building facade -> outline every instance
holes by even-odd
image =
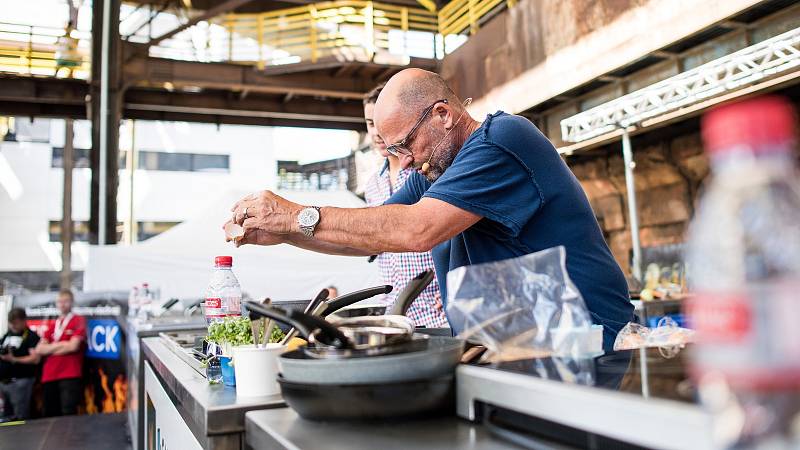
[[[277,170],[273,152],[273,129],[267,127],[201,124],[178,122],[126,121],[121,128],[117,242],[132,244],[149,238],[187,219],[217,194],[232,189],[258,190],[276,188]],[[61,269],[61,232],[65,120],[16,118],[7,122],[8,130],[0,146],[0,281],[34,290],[58,288],[58,273]],[[73,234],[72,263],[74,283],[79,287],[87,256],[90,189],[89,149],[91,145],[90,124],[86,121],[74,121],[74,159],[72,201]]]

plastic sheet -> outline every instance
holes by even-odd
[[[613,347],[614,351],[623,350],[627,350],[651,347],[668,348],[681,348],[694,339],[694,331],[689,329],[679,327],[675,321],[668,317],[664,317],[658,323],[656,328],[649,328],[632,322],[627,324],[618,334]]]
[[[484,345],[494,355],[493,360],[513,360],[546,356],[553,356],[580,359],[591,355],[591,318],[581,295],[568,276],[565,264],[566,250],[561,246],[512,259],[462,267],[449,272],[447,280],[448,292],[447,312],[450,322],[461,337]]]

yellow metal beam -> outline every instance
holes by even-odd
[[[434,13],[437,12],[437,6],[435,2],[431,0],[417,0],[418,3],[422,6],[429,11]]]

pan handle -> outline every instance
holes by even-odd
[[[313,334],[316,341],[320,343],[338,348],[350,348],[350,342],[346,336],[337,328],[323,319],[293,310],[286,310],[276,307],[266,307],[254,302],[247,302],[248,309],[252,312],[295,327],[302,336],[307,340]]]
[[[399,294],[391,308],[387,314],[396,315],[405,315],[407,311],[413,302],[432,281],[435,274],[433,270],[427,270],[420,273],[408,282],[407,286]]]
[[[313,315],[314,311],[326,300],[329,294],[329,290],[325,288],[318,293],[316,297],[311,300],[306,307],[304,313],[306,314]],[[282,346],[283,345],[287,344],[289,340],[296,336],[298,332],[295,327],[292,327],[286,334],[284,338],[281,342]]]
[[[322,314],[323,318],[347,306],[349,306],[359,301],[363,300],[382,294],[387,294],[391,292],[393,288],[391,285],[381,285],[357,291],[340,296],[327,302],[326,303],[326,308]]]

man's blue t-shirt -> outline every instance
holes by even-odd
[[[413,173],[402,187],[385,204],[414,204],[423,197],[435,198],[483,217],[476,224],[449,240],[435,247],[432,252],[443,300],[446,301],[446,276],[449,271],[462,266],[512,258],[561,245],[566,248],[566,264],[569,275],[583,296],[594,322],[604,326],[604,348],[610,350],[617,333],[625,324],[633,319],[633,307],[629,300],[627,281],[608,248],[590,205],[580,184],[547,138],[529,121],[522,117],[499,112],[488,118],[465,142],[449,168],[432,185],[421,174]]]

